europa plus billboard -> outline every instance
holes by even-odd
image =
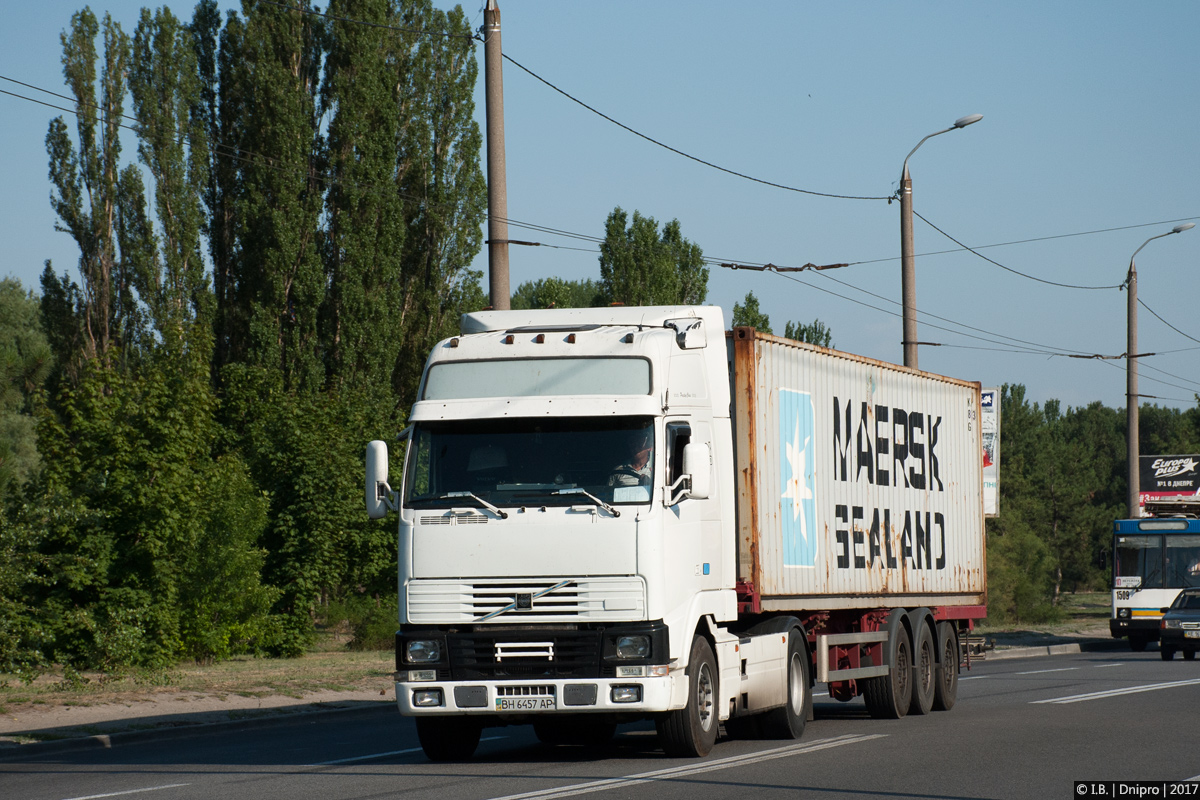
[[[1140,503],[1144,504],[1148,500],[1185,496],[1200,496],[1200,455],[1142,455],[1140,459]]]

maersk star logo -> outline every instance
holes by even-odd
[[[783,550],[783,565],[789,567],[814,567],[818,548],[814,501],[814,473],[811,447],[814,435],[814,411],[810,394],[782,388],[779,393],[779,451],[783,457],[780,466],[781,481],[780,516]]]

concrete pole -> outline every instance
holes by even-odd
[[[501,34],[501,16],[496,0],[488,0],[484,13],[485,53],[485,90],[487,137],[488,223],[489,279],[490,304],[493,309],[506,310],[510,308],[508,228],[504,128]]]
[[[902,273],[901,280],[903,320],[903,364],[914,369],[918,368],[917,328],[916,317],[915,264],[913,234],[912,184],[906,161],[904,165],[900,186]]]
[[[1138,518],[1141,514],[1140,510],[1139,413],[1138,365],[1137,360],[1137,276],[1135,262],[1131,259],[1127,282],[1127,477],[1127,518]]]
[[[1128,518],[1140,517],[1140,472],[1139,411],[1137,329],[1137,288],[1136,255],[1148,244],[1156,239],[1190,230],[1196,224],[1188,222],[1177,225],[1170,231],[1149,238],[1136,250],[1131,258],[1127,281],[1127,408],[1127,506]]]

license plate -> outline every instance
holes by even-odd
[[[533,711],[556,710],[556,697],[498,697],[495,701],[495,710],[499,712],[518,711]]]
[[[1188,630],[1184,632],[1185,638],[1200,638],[1200,630]]]

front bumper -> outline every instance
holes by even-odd
[[[1113,638],[1121,638],[1135,636],[1151,641],[1158,639],[1161,615],[1154,617],[1147,616],[1128,618],[1118,618],[1110,619],[1110,633]]]
[[[514,717],[562,713],[644,714],[671,710],[672,698],[685,695],[676,691],[676,680],[688,680],[681,670],[662,677],[649,677],[514,681],[395,681],[398,710],[406,716],[480,715],[510,720]],[[435,692],[441,694],[438,705],[417,705],[417,697],[431,698]],[[636,694],[637,700],[628,699]]]

